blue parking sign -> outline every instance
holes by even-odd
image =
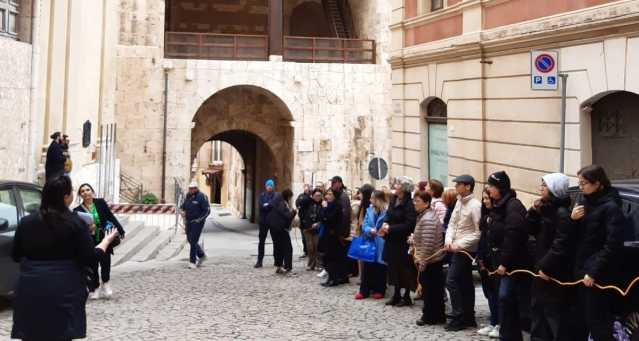
[[[540,76],[535,76],[533,80],[534,80],[534,84],[542,84],[542,77]]]
[[[549,76],[547,79],[547,83],[550,85],[555,85],[556,83],[556,77],[552,76]]]

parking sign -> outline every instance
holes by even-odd
[[[530,52],[531,60],[531,88],[534,90],[557,90],[558,86],[557,81],[559,67],[558,58],[558,51],[544,51],[534,50]]]

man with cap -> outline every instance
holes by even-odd
[[[267,179],[265,183],[265,190],[260,194],[259,201],[259,233],[258,254],[258,258],[254,268],[261,268],[263,265],[263,260],[265,252],[265,242],[268,235],[269,229],[267,222],[268,213],[272,210],[272,201],[275,196],[275,183],[273,179]]]
[[[479,241],[481,233],[479,227],[481,215],[481,202],[473,196],[475,181],[471,175],[461,175],[454,179],[458,199],[451,216],[445,238],[445,248],[452,253],[451,261],[447,276],[446,285],[450,295],[452,310],[452,319],[446,327],[446,331],[457,331],[467,328],[473,328],[477,327],[474,308],[475,302],[475,291],[472,274],[472,260],[460,251],[473,253],[477,251]]]
[[[197,181],[193,180],[189,186],[188,192],[180,209],[185,220],[187,239],[190,245],[190,250],[189,269],[196,269],[206,258],[205,253],[198,244],[206,219],[210,213],[210,205],[207,196],[200,192]]]
[[[61,132],[54,132],[50,137],[52,141],[48,148],[46,156],[45,169],[45,177],[46,181],[48,181],[64,175],[65,171],[65,164],[66,158],[64,154],[63,142],[63,138]]]
[[[531,261],[528,249],[528,232],[525,218],[526,214],[526,209],[517,197],[516,192],[512,190],[509,176],[503,171],[499,171],[490,175],[487,181],[487,191],[493,203],[492,218],[488,232],[488,246],[493,262],[492,266],[497,268],[496,272],[500,276],[498,298],[500,330],[500,340],[519,341],[523,339],[522,330],[528,330],[530,315],[530,287],[531,281],[529,276],[518,274],[508,277],[507,272],[517,269],[529,269]]]

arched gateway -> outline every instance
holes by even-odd
[[[191,135],[191,161],[195,158],[200,147],[207,141],[218,140],[231,144],[241,155],[244,161],[244,197],[245,202],[243,213],[253,221],[258,217],[255,215],[257,198],[265,179],[274,178],[278,184],[278,189],[290,188],[292,183],[293,153],[293,129],[290,123],[293,118],[288,108],[282,100],[266,89],[250,85],[239,85],[223,89],[212,95],[202,104],[193,117],[193,127]]]

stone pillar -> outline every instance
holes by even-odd
[[[282,55],[283,31],[283,0],[269,0],[269,55]]]

